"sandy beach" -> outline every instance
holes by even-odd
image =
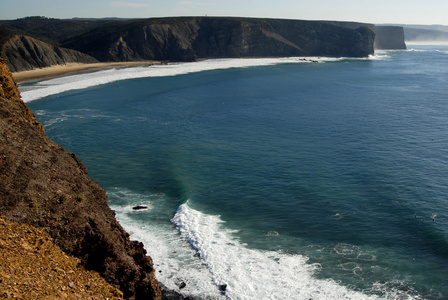
[[[15,72],[13,74],[14,79],[18,82],[21,82],[35,79],[55,77],[68,74],[70,73],[74,73],[97,68],[102,68],[118,66],[128,66],[147,65],[160,64],[160,61],[142,61],[140,62],[118,62],[96,63],[89,64],[77,63],[70,63],[63,65],[56,65],[49,67],[25,71]]]

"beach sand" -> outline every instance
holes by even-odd
[[[14,79],[19,82],[43,78],[57,77],[66,74],[79,72],[91,69],[100,68],[112,67],[119,66],[129,66],[148,65],[159,64],[162,62],[156,61],[142,61],[140,62],[118,62],[96,63],[87,64],[79,63],[70,63],[63,65],[56,65],[49,67],[25,71],[15,72],[13,74]]]

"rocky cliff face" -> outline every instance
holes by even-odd
[[[147,256],[142,244],[135,241],[130,241],[129,236],[117,222],[113,211],[108,207],[105,192],[89,177],[85,168],[77,157],[50,140],[45,134],[42,125],[38,123],[34,115],[21,100],[19,92],[5,61],[1,58],[0,63],[0,216],[7,220],[26,223],[42,228],[49,233],[59,247],[64,251],[80,258],[82,263],[86,268],[98,271],[109,283],[120,288],[126,298],[145,299],[159,299],[161,294],[159,285],[156,280],[151,258]]]
[[[48,67],[54,65],[60,65],[73,62],[82,63],[93,63],[98,61],[94,58],[78,51],[54,46],[32,37],[24,35],[14,35],[1,45],[0,56],[7,59],[10,70],[14,72],[39,68]]]
[[[190,61],[200,58],[270,57],[299,56],[338,56],[363,57],[373,54],[374,33],[366,27],[360,27],[355,29],[343,27],[323,22],[313,21],[238,18],[206,18],[175,18],[151,19],[129,22],[101,27],[65,42],[64,46],[90,55],[101,61],[158,60]]]
[[[406,48],[404,31],[403,27],[397,26],[375,26],[373,29],[376,35],[374,47],[379,50],[405,50]]]

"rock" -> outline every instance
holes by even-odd
[[[0,298],[39,299],[61,299],[74,296],[78,299],[109,299],[114,300],[123,299],[121,292],[109,284],[96,272],[86,270],[79,265],[79,259],[67,255],[58,247],[54,244],[48,234],[42,230],[26,224],[7,222],[0,218],[0,239],[6,242],[1,246],[0,257]],[[41,245],[32,249],[20,249],[23,242],[32,245]],[[18,240],[17,236],[24,237]],[[88,284],[89,288],[85,289]]]
[[[148,206],[140,205],[134,207],[131,209],[135,210],[139,210],[148,209]]]
[[[404,50],[407,48],[405,42],[405,36],[403,27],[399,26],[375,26],[373,30],[374,30],[376,36],[375,39],[375,49],[380,50]]]

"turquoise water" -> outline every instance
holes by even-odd
[[[107,191],[110,205],[117,213],[117,218],[132,237],[144,243],[156,266],[158,279],[167,287],[200,299],[363,299],[371,298],[402,299],[448,299],[448,46],[409,46],[415,50],[382,52],[370,59],[318,59],[318,64],[291,59],[206,61],[198,63],[106,70],[21,85],[22,94],[52,139],[82,159],[92,177]],[[148,210],[132,211],[134,205],[147,205]]]

